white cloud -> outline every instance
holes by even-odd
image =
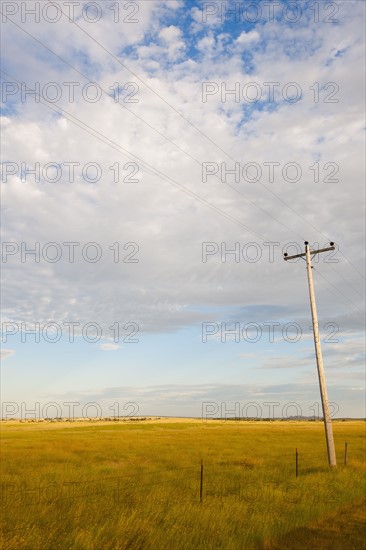
[[[50,395],[49,399],[56,402],[63,402],[78,401],[82,407],[84,403],[92,401],[98,403],[107,414],[111,409],[111,404],[117,399],[120,403],[135,404],[139,415],[158,416],[162,415],[179,416],[193,416],[204,419],[214,417],[231,417],[236,410],[238,416],[245,417],[256,416],[260,418],[267,418],[272,414],[278,418],[285,418],[293,414],[293,408],[294,402],[303,416],[313,416],[321,412],[321,403],[313,401],[319,399],[319,391],[317,383],[313,381],[304,383],[264,384],[203,384],[161,385],[138,387],[129,386],[102,388],[96,391],[72,392]],[[360,417],[364,415],[364,409],[362,405],[357,404],[352,415],[347,414],[347,410],[355,398],[354,392],[362,389],[358,386],[339,385],[329,387],[336,412],[335,417],[340,418],[349,416]],[[133,410],[126,405],[121,414],[127,414]]]
[[[177,27],[173,25],[171,25],[171,26],[163,28],[159,33],[159,38],[160,38],[165,42],[169,44],[175,43],[176,42],[181,39],[182,35],[182,30]]]
[[[246,45],[251,43],[256,42],[260,39],[260,34],[256,31],[251,31],[247,32],[243,31],[236,40],[236,43]]]
[[[15,350],[9,349],[1,349],[0,352],[1,359],[4,360],[10,357],[16,353]]]
[[[63,168],[59,183],[21,182],[20,171],[3,184],[3,241],[19,243],[19,251],[4,263],[4,310],[10,320],[40,322],[73,320],[82,323],[98,321],[102,327],[134,320],[146,332],[173,332],[185,327],[199,327],[207,319],[205,307],[213,308],[218,323],[236,306],[254,306],[246,321],[303,320],[309,311],[304,263],[288,265],[281,258],[284,243],[310,241],[321,245],[333,238],[358,269],[363,271],[364,243],[363,174],[364,136],[360,114],[364,109],[363,55],[363,7],[357,2],[343,4],[339,25],[303,21],[299,27],[278,23],[260,24],[247,33],[238,26],[225,34],[216,19],[202,25],[202,13],[195,8],[186,12],[199,33],[193,37],[179,20],[179,5],[152,1],[139,4],[138,23],[112,26],[110,19],[94,25],[79,23],[122,62],[122,66],[95,42],[66,20],[54,25],[27,23],[24,28],[109,92],[115,82],[137,88],[138,103],[118,103],[104,96],[96,103],[87,102],[80,92],[88,81],[12,24],[3,27],[9,64],[3,68],[29,85],[54,81],[62,86],[61,108],[92,127],[92,136],[67,119],[67,113],[58,114],[30,98],[21,103],[19,94],[6,106],[3,133],[3,159],[20,164],[58,162]],[[320,321],[337,321],[342,330],[357,335],[362,328],[357,310],[362,308],[359,293],[363,279],[339,253],[339,264],[317,263],[314,275]],[[201,162],[225,163],[229,171],[236,167],[234,162],[259,164],[264,186],[228,176],[227,183],[213,177],[203,183]],[[46,261],[42,251],[39,263],[30,255],[22,263],[21,242],[31,248],[40,242],[41,252],[51,240],[60,244],[63,256],[55,263]],[[243,85],[256,81],[264,92],[260,102],[252,103],[243,99]],[[82,168],[92,161],[102,167],[101,180],[94,184],[83,181]],[[289,161],[299,163],[302,173],[300,182],[284,181],[282,170]],[[103,252],[99,263],[87,262],[83,256],[84,245],[96,241]],[[299,83],[303,99],[293,104],[282,100],[288,82]],[[138,263],[125,263],[124,243],[138,243]],[[258,262],[251,262],[242,252],[250,242],[257,242],[261,252]],[[218,252],[205,263],[201,260],[203,242],[217,242]],[[205,81],[215,82],[218,90],[203,104],[201,84]],[[221,261],[222,242],[230,251],[240,244],[240,262],[231,254],[225,263]],[[279,82],[275,89],[277,104],[270,104],[264,82]],[[79,162],[74,183],[67,181],[66,162]],[[138,183],[127,182],[130,161],[138,164]],[[331,172],[327,163],[339,164],[338,183],[325,180]],[[77,82],[75,103],[68,100],[66,82]],[[231,91],[239,83],[239,102],[230,93],[222,99],[221,82]],[[338,86],[335,104],[325,101],[333,89],[323,87],[332,82]],[[75,249],[75,262],[69,262],[66,243],[80,243]],[[277,162],[275,182],[268,182],[268,165]],[[120,242],[120,261],[115,262],[111,245]],[[115,182],[111,166],[120,163],[120,182]],[[314,182],[314,162],[319,162],[320,181]],[[273,262],[265,242],[275,242]],[[320,85],[318,102],[314,102],[315,82]],[[173,109],[150,90],[138,77],[168,102]],[[260,307],[270,304],[274,310],[263,313]],[[333,296],[333,284],[345,295]],[[336,56],[335,47],[345,49],[343,56]],[[137,156],[131,158],[119,146]]]
[[[183,38],[182,40],[183,33],[178,27],[173,25],[164,28],[159,32],[158,36],[164,45],[167,49],[169,59],[176,59],[184,49],[185,45]]]
[[[107,343],[109,342],[105,343],[98,344],[99,349],[100,349],[103,351],[116,351],[116,350],[121,348],[122,347],[115,343]]]

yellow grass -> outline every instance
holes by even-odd
[[[323,423],[319,422],[228,422],[165,418],[120,422],[52,422],[32,423],[2,422],[2,543],[4,548],[18,550],[76,549],[81,550],[142,549],[210,549],[237,550],[254,549],[281,550],[306,548],[362,550],[363,532],[361,511],[365,493],[365,423],[360,421],[334,422],[338,468],[332,471],[327,465]],[[201,458],[204,460],[203,482],[203,501],[199,500]],[[343,448],[346,440],[349,448],[349,464],[343,467]],[[295,446],[299,451],[299,477],[295,478]]]

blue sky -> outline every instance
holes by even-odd
[[[201,416],[202,403],[259,403],[278,402],[278,417],[287,403],[298,403],[305,415],[319,398],[305,266],[305,262],[283,263],[282,253],[309,241],[314,248],[335,240],[338,252],[313,264],[329,400],[337,404],[338,416],[365,416],[364,385],[364,161],[364,4],[360,2],[236,2],[154,1],[119,3],[118,23],[115,2],[95,2],[95,12],[86,11],[87,1],[76,6],[72,22],[60,12],[58,22],[50,22],[56,11],[28,14],[22,2],[3,3],[2,112],[2,275],[2,399],[5,404],[38,403],[97,402],[106,415],[112,403],[137,403],[140,414]],[[102,336],[90,343],[84,332],[90,323],[97,323]],[[236,326],[240,329],[239,337],[222,342],[222,331]],[[255,343],[242,328],[249,324],[262,332]],[[137,343],[122,342],[133,326],[138,328]],[[213,253],[203,262],[204,243],[214,243]],[[204,181],[203,163],[218,169]],[[60,328],[60,340],[52,344],[52,325]],[[69,322],[76,323],[74,342],[69,342]],[[30,332],[37,322],[40,328],[39,344]],[[206,322],[215,333],[202,342]],[[109,327],[122,327],[118,342]],[[294,327],[302,329],[299,340],[292,342]],[[39,90],[40,102],[26,90]],[[56,4],[66,13],[68,7],[62,0]],[[229,11],[237,5],[237,20]],[[119,105],[112,93],[119,88]],[[274,181],[269,176],[269,165],[273,167]],[[259,250],[258,262],[250,254]]]

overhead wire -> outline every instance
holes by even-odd
[[[213,140],[179,111],[159,93],[155,90],[144,80],[119,59],[99,41],[84,29],[73,19],[72,23],[100,47],[127,71],[134,76],[145,86],[158,97],[198,132],[226,155],[227,157],[236,162],[234,158],[230,155]],[[117,103],[120,107],[124,108],[143,122],[182,152],[196,162],[201,165],[200,161],[142,118],[124,105]],[[73,69],[90,82],[92,81],[84,74],[52,50],[41,41],[15,22],[9,19],[15,25],[24,32]],[[283,203],[287,207],[319,233],[327,239],[329,237],[279,197],[262,182],[258,182],[270,193]],[[255,203],[240,191],[230,184],[225,183],[245,199],[271,217],[287,229],[298,236],[297,232],[290,228],[270,213]],[[365,277],[344,254],[340,252],[345,259],[360,276]],[[188,193],[197,197],[201,202],[206,200],[196,194],[185,188]],[[358,294],[360,295],[356,289],[340,274],[341,278]],[[264,237],[257,232],[254,232],[239,222],[245,229],[253,234]],[[58,9],[66,18],[67,16],[57,4]],[[104,93],[111,96],[101,87]],[[216,206],[209,202],[216,210]],[[118,143],[117,147],[122,147]],[[78,119],[83,125],[83,122]]]
[[[345,300],[349,302],[355,309],[353,313],[359,314],[362,319],[364,319],[365,313],[360,310],[358,305],[357,305],[350,299],[331,282],[322,272],[317,269],[313,267],[313,268],[321,278],[325,280],[328,286],[329,291],[333,293],[334,296],[336,291],[338,294],[337,298],[341,297],[341,300],[346,304]]]
[[[142,117],[130,109],[124,104],[115,102],[111,97],[111,94],[103,88],[99,82],[93,81],[86,75],[62,57],[33,35],[15,22],[10,20],[13,24],[55,56],[84,78],[91,83],[97,84],[105,95],[121,108],[127,110],[132,115],[142,122],[191,159],[202,168],[202,162],[200,161],[174,141],[161,132]],[[231,188],[235,192],[241,196],[247,201],[251,203],[254,207],[260,210],[270,217],[289,231],[301,239],[304,238],[286,224],[280,220],[270,212],[259,205],[238,189],[233,185],[225,181],[225,185]],[[217,174],[212,174],[217,179],[221,181]]]
[[[356,294],[362,299],[365,300],[365,296],[363,295],[344,277],[340,271],[341,270],[336,270],[333,264],[331,262],[330,264],[333,270],[345,283],[349,285],[349,287],[353,289]]]
[[[144,168],[151,173],[158,176],[183,192],[207,206],[220,215],[230,221],[238,225],[250,233],[265,240],[269,238],[253,230],[244,224],[209,201],[208,201],[196,193],[185,187],[169,176],[168,176],[122,146],[82,121],[77,117],[59,106],[55,107],[52,103],[50,104],[40,97],[40,102],[58,114],[63,113],[63,116],[100,141],[101,141],[114,149],[124,153],[128,158],[137,159]],[[3,70],[1,72],[11,78],[16,82],[20,83],[21,82],[7,72]]]
[[[234,158],[191,121],[182,113],[179,111],[168,101],[135,72],[131,69],[116,56],[98,40],[89,33],[73,19],[72,20],[65,14],[57,3],[50,0],[50,4],[55,4],[62,14],[79,29],[116,61],[121,66],[136,78],[179,116],[183,119],[206,139],[222,152],[230,159],[236,162]],[[322,231],[298,212],[264,184],[261,182],[257,182],[262,186],[285,206],[298,216],[302,220],[313,228],[317,233],[322,234],[328,242],[331,239]],[[340,252],[354,270],[362,277],[365,279],[365,277],[357,267],[347,257],[343,252]]]

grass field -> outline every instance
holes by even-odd
[[[172,421],[118,422],[30,423],[2,422],[2,503],[1,538],[2,548],[9,550],[30,550],[189,549],[246,549],[285,550],[302,549],[363,550],[365,546],[365,421],[334,422],[333,426],[339,467],[330,470],[327,465],[323,422],[253,422],[178,420]],[[299,476],[295,478],[295,446],[299,452]],[[345,440],[349,450],[347,467],[342,464]],[[200,479],[201,459],[203,459],[203,494],[200,503]]]

